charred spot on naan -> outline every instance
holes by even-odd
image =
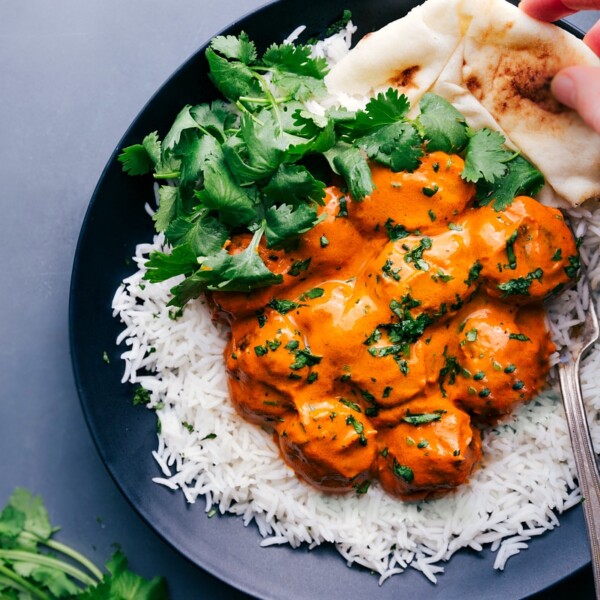
[[[420,71],[421,67],[418,65],[414,65],[400,71],[388,80],[389,84],[396,88],[406,88],[417,87],[415,80],[416,74]]]
[[[468,66],[464,67],[465,83],[470,92],[479,100],[483,101],[487,95],[493,98],[494,114],[499,115],[518,112],[524,114],[529,113],[533,107],[539,119],[569,112],[568,108],[557,101],[551,93],[551,82],[553,77],[565,64],[564,57],[559,57],[542,45],[538,48],[525,48],[501,55],[496,64],[488,65],[489,72],[483,75],[483,81],[475,74],[471,73]],[[488,88],[484,82],[492,82],[492,87]]]

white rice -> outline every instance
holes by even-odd
[[[213,508],[240,516],[244,525],[255,523],[266,546],[281,544],[316,546],[331,541],[349,565],[357,563],[380,574],[380,583],[412,566],[433,582],[444,569],[441,564],[463,547],[479,550],[488,545],[496,554],[494,568],[503,570],[509,558],[524,550],[531,539],[559,525],[557,515],[581,502],[568,432],[560,399],[554,388],[520,409],[505,424],[483,432],[484,465],[473,474],[470,482],[442,499],[410,505],[394,499],[373,484],[365,495],[328,496],[299,481],[292,470],[285,465],[271,436],[239,417],[228,398],[223,352],[228,328],[212,321],[210,309],[200,300],[188,304],[180,318],[172,319],[175,310],[166,306],[175,280],[153,285],[143,280],[145,262],[150,251],[164,248],[164,240],[159,234],[152,243],[138,245],[134,259],[139,270],[122,282],[113,299],[113,312],[125,325],[117,343],[125,343],[123,382],[142,385],[151,392],[150,408],[156,407],[161,426],[154,455],[160,474],[152,480],[173,489],[180,489],[190,504],[204,496],[208,513]],[[600,285],[600,211],[581,208],[569,211],[576,235],[585,235],[580,251],[593,289]],[[559,348],[569,344],[569,328],[583,320],[589,299],[581,281],[575,290],[564,292],[548,311],[552,334]],[[582,364],[582,386],[595,446],[600,446],[600,346],[596,346]],[[316,51],[331,59],[341,52],[338,42],[320,45]],[[345,51],[349,47],[350,26],[342,35]]]

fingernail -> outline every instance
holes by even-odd
[[[559,73],[553,80],[551,86],[552,92],[558,101],[572,108],[574,108],[576,104],[576,94],[575,85],[573,79],[568,75]]]

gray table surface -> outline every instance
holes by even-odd
[[[246,597],[185,560],[149,528],[123,498],[100,461],[83,418],[73,380],[69,352],[67,310],[71,268],[78,234],[92,191],[111,152],[144,103],[176,67],[220,29],[266,2],[261,0],[63,0],[2,0],[0,16],[0,247],[3,255],[0,313],[0,507],[19,485],[42,495],[54,522],[64,527],[58,537],[102,564],[118,542],[130,559],[131,568],[147,576],[165,574],[174,600]],[[587,570],[543,598],[562,598],[567,589],[573,597],[592,597],[591,575]],[[583,28],[590,25],[596,15],[588,14],[575,19]]]

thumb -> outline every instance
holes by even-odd
[[[557,100],[578,112],[586,123],[600,134],[600,68],[585,66],[573,66],[562,70],[555,77],[552,83],[552,91]]]

